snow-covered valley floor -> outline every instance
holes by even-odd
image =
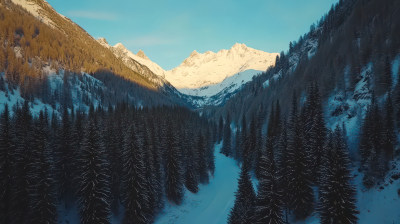
[[[237,181],[239,173],[239,168],[234,160],[219,153],[221,144],[215,146],[216,155],[215,160],[215,165],[216,165],[214,177],[210,178],[210,183],[206,185],[200,185],[198,194],[194,194],[186,190],[184,202],[179,206],[173,205],[167,202],[164,211],[160,213],[155,223],[158,224],[219,224],[226,223],[230,210],[233,206],[235,198],[234,193],[237,188]]]
[[[155,222],[157,224],[226,224],[230,209],[234,206],[235,194],[237,187],[237,181],[240,169],[234,160],[219,153],[222,143],[215,146],[215,162],[216,168],[214,177],[210,179],[210,183],[206,185],[200,185],[198,194],[194,194],[186,190],[184,202],[179,206],[173,205],[167,202],[162,213],[159,214]],[[400,214],[398,210],[400,207],[400,198],[398,191],[400,188],[400,178],[392,178],[397,175],[400,176],[400,165],[397,161],[393,164],[395,168],[389,172],[386,178],[382,189],[378,186],[367,191],[362,185],[362,174],[354,171],[355,176],[353,184],[357,187],[357,207],[360,212],[359,216],[359,223],[364,224],[400,224]],[[315,224],[320,223],[318,213],[315,213],[304,221],[290,222],[298,224]]]

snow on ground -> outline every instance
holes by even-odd
[[[400,205],[400,198],[398,192],[400,188],[400,179],[393,178],[393,175],[400,175],[400,165],[395,163],[397,165],[395,169],[389,172],[382,187],[376,187],[369,190],[364,189],[362,185],[362,181],[363,175],[361,174],[355,177],[355,182],[357,185],[357,207],[360,211],[359,218],[359,223],[366,224],[374,224],[378,223],[383,224],[400,224],[400,215],[399,211]]]
[[[238,73],[223,80],[221,83],[215,84],[193,89],[189,88],[185,88],[179,89],[180,92],[187,95],[198,96],[210,97],[213,96],[226,89],[230,93],[235,91],[239,88],[244,84],[252,80],[253,77],[261,73],[262,71],[255,70],[251,69]]]
[[[159,216],[155,223],[158,224],[185,224],[189,223],[194,224],[219,224],[226,223],[230,210],[233,207],[235,198],[234,194],[237,188],[237,181],[239,173],[239,169],[234,160],[226,157],[219,153],[222,144],[218,144],[215,148],[216,153],[215,164],[216,166],[214,178],[210,178],[210,183],[206,185],[200,185],[198,194],[194,194],[188,191],[185,191],[185,199],[181,206],[172,205],[167,202],[164,210]]]

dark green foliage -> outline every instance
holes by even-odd
[[[74,181],[73,174],[75,166],[73,156],[76,152],[73,144],[71,124],[70,116],[69,115],[68,110],[65,106],[62,115],[61,125],[59,128],[57,137],[56,160],[57,166],[56,166],[58,174],[57,175],[57,179],[59,187],[59,191],[58,193],[59,197],[65,204],[65,208],[68,209],[72,206],[74,195],[75,190],[73,183]]]
[[[81,223],[109,223],[110,209],[109,199],[110,195],[110,182],[109,165],[106,156],[104,147],[94,118],[89,120],[89,121],[85,129],[85,133],[81,148],[81,151],[79,161],[79,166],[81,173],[79,180],[79,201],[80,207]]]
[[[395,143],[395,139],[393,121],[393,110],[390,93],[385,106],[385,112],[383,117],[381,111],[375,99],[372,102],[367,111],[361,131],[360,143],[359,148],[361,156],[361,167],[364,172],[363,183],[365,187],[370,188],[381,181],[382,181],[388,170],[389,169],[388,164],[393,155],[393,148]]]
[[[303,125],[299,117],[297,110],[297,101],[295,96],[293,96],[293,100],[292,109],[289,122],[288,137],[289,135],[287,151],[287,175],[289,207],[293,212],[297,220],[298,219],[305,219],[313,210],[314,199],[310,176],[310,167],[308,167],[308,157],[303,140]]]
[[[31,205],[31,222],[36,223],[56,223],[57,219],[56,198],[53,159],[51,150],[48,143],[48,139],[49,133],[47,129],[47,123],[42,112],[41,111],[35,126],[33,134],[33,147],[31,148],[32,152],[32,160],[30,166],[29,174],[31,182],[29,191],[32,198]]]
[[[122,196],[125,209],[124,223],[147,223],[147,219],[149,218],[150,212],[147,206],[149,205],[150,201],[149,202],[148,181],[146,178],[146,169],[144,161],[144,153],[142,148],[139,144],[138,134],[134,125],[132,125],[127,133],[125,137],[125,142],[123,154],[124,161],[123,168],[123,179],[122,177],[123,192]]]
[[[168,200],[178,205],[181,204],[183,197],[183,182],[181,162],[180,157],[181,159],[181,152],[178,143],[176,134],[173,131],[174,128],[172,123],[168,122],[167,143],[167,156],[166,173],[166,177],[165,190]]]
[[[253,223],[259,223],[284,224],[283,218],[282,207],[283,204],[282,199],[282,189],[280,185],[280,175],[277,169],[275,164],[272,144],[272,140],[267,140],[267,146],[266,153],[261,156],[260,162],[260,166],[259,183],[257,197],[254,210]]]
[[[29,194],[29,189],[31,180],[28,175],[32,157],[30,147],[32,140],[32,117],[29,109],[29,105],[26,100],[22,106],[22,107],[17,106],[15,113],[15,122],[14,126],[15,134],[15,145],[16,147],[13,154],[13,167],[11,171],[12,180],[11,182],[12,188],[10,193],[11,201],[10,209],[13,218],[10,223],[24,223],[29,219],[30,213],[30,208],[29,207],[32,202],[32,198]]]
[[[11,122],[7,103],[3,112],[0,119],[0,223],[11,223],[12,218],[10,209],[11,201],[10,195],[12,187],[11,184],[11,174],[13,159],[13,155],[15,148],[15,143],[13,142]]]
[[[349,168],[350,161],[345,146],[342,131],[338,126],[334,133],[330,135],[326,147],[326,153],[324,157],[324,166],[319,197],[319,206],[318,210],[321,217],[321,223],[333,224],[336,223],[357,223],[358,218],[357,217],[358,212],[356,208],[356,191],[354,187],[351,183],[351,175]]]
[[[322,108],[322,104],[319,92],[319,88],[317,84],[313,83],[309,88],[306,102],[305,103],[303,112],[302,117],[304,124],[304,141],[305,149],[309,155],[309,163],[308,165],[311,169],[310,177],[313,181],[317,183],[320,175],[318,172],[320,169],[321,161],[323,150],[323,146],[325,141],[326,131]]]
[[[247,167],[243,163],[241,170],[240,176],[238,182],[238,189],[235,194],[235,201],[234,206],[231,211],[228,218],[228,224],[236,224],[251,223],[251,219],[253,214],[253,208],[256,197],[253,186],[250,179],[250,175]]]
[[[223,142],[223,145],[221,149],[221,153],[222,153],[226,156],[231,156],[232,152],[231,132],[231,122],[229,112],[228,114],[224,124]]]

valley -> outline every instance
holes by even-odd
[[[199,223],[231,224],[254,223],[298,224],[313,223],[380,223],[385,224],[400,223],[400,38],[400,2],[396,0],[336,0],[331,3],[312,0],[301,2],[229,2],[225,11],[217,12],[206,3],[194,3],[190,6],[183,2],[151,4],[119,0],[112,4],[105,2],[59,2],[52,0],[0,0],[0,224],[39,223],[115,223],[172,224]],[[296,29],[296,37],[290,32]]]

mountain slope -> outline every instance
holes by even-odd
[[[192,52],[190,56],[183,61],[180,66],[166,72],[166,79],[178,89],[187,88],[193,89],[219,83],[231,76],[250,69],[261,71],[265,71],[269,66],[274,65],[277,53],[268,53],[248,47],[244,44],[240,44],[236,43],[230,50],[222,50],[216,53],[209,51],[202,54],[195,51]]]
[[[97,41],[103,46],[112,51],[114,55],[123,61],[125,65],[132,69],[132,70],[144,75],[145,76],[155,83],[162,85],[166,83],[164,71],[160,66],[153,62],[145,55],[143,51],[139,51],[137,55],[128,50],[122,43],[118,43],[114,46],[109,45],[105,38],[99,38]]]
[[[50,99],[58,99],[59,90],[49,89],[49,68],[58,75],[78,75],[87,74],[92,76],[103,84],[102,91],[95,94],[102,98],[102,105],[114,104],[123,101],[137,105],[186,104],[180,97],[180,93],[166,81],[156,75],[147,67],[133,60],[128,63],[122,60],[110,49],[103,46],[80,27],[69,19],[57,13],[45,0],[15,0],[11,1],[1,0],[0,11],[0,33],[5,34],[0,36],[0,75],[3,71],[3,79],[9,84],[5,90],[11,92],[18,89],[24,99],[37,99],[46,103]],[[67,84],[61,94],[65,94],[73,88]],[[78,99],[82,102],[91,103],[90,100]],[[81,94],[76,97],[83,98],[87,96]],[[93,89],[90,91],[101,91]],[[70,79],[66,77],[62,79]]]
[[[222,82],[194,89],[187,88],[179,89],[179,91],[187,95],[188,95],[188,100],[196,107],[203,107],[209,105],[216,105],[214,106],[222,105],[231,97],[242,88],[242,86],[253,79],[252,78],[262,73],[259,71],[250,69],[226,78]]]
[[[236,44],[229,50],[222,50],[216,53],[209,51],[203,54],[198,53],[195,51],[179,66],[171,70],[166,71],[157,64],[151,60],[141,51],[135,54],[128,50],[122,43],[118,43],[114,46],[110,46],[104,37],[97,40],[101,45],[109,49],[131,69],[141,74],[145,74],[148,79],[156,83],[170,83],[186,96],[181,96],[194,107],[201,107],[209,105],[220,105],[235,94],[241,87],[255,76],[274,64],[276,59],[277,53],[269,53],[250,48],[243,44]],[[159,78],[155,77],[156,74]]]

